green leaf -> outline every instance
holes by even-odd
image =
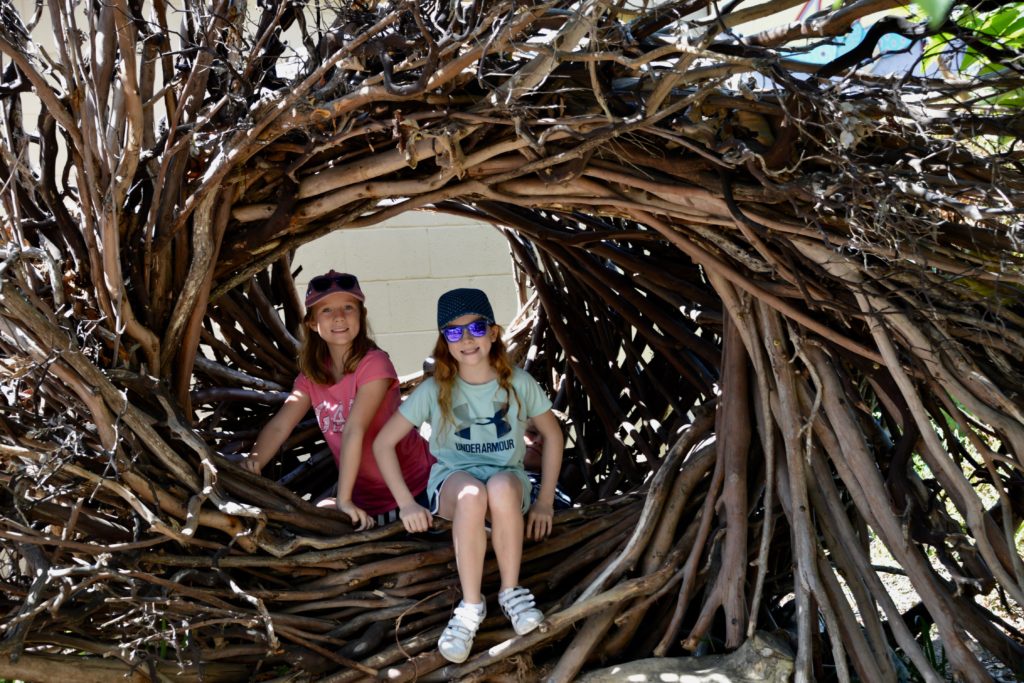
[[[1019,46],[1019,41],[1014,41],[1024,33],[1024,16],[1021,16],[1009,26],[1002,37],[1009,43]]]
[[[939,27],[945,20],[952,5],[952,0],[916,0],[916,2],[922,9],[928,18],[930,28],[935,29]]]
[[[981,26],[980,31],[994,37],[1001,36],[1010,25],[1019,17],[1019,9],[1014,9],[1009,11],[1004,10],[996,13],[987,19]]]
[[[978,71],[978,76],[982,76],[1001,73],[1007,68],[1001,65],[996,65],[989,63],[982,68]],[[979,55],[978,60],[982,59]]]
[[[986,106],[991,106],[1013,108],[1018,109],[1024,106],[1024,88],[1017,88],[1006,92],[994,94],[981,100]]]
[[[945,48],[953,39],[951,34],[942,33],[928,38],[925,49],[923,58],[922,65],[926,70],[933,68],[938,58],[944,54]]]
[[[982,56],[973,49],[968,49],[960,62],[959,69],[960,73],[966,72],[971,65],[979,59]]]

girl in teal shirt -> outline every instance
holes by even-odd
[[[555,492],[563,447],[563,435],[542,387],[526,372],[511,365],[487,295],[477,289],[456,289],[443,294],[438,301],[438,339],[434,349],[435,375],[423,382],[383,427],[374,443],[374,453],[383,477],[399,506],[399,516],[408,532],[428,531],[434,514],[450,520],[462,597],[438,643],[441,654],[452,663],[466,661],[475,635],[487,612],[481,588],[487,541],[485,522],[490,521],[492,542],[502,582],[497,601],[518,635],[529,633],[544,620],[531,592],[518,584],[524,535],[538,541],[551,533]],[[427,486],[428,508],[417,504],[403,479],[395,447],[410,428],[430,423],[430,451],[436,457]],[[530,420],[543,438],[541,489],[531,505],[530,484],[523,466],[526,424]]]

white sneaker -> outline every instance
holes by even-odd
[[[474,605],[460,601],[438,642],[438,648],[444,658],[454,663],[462,663],[468,658],[476,632],[486,616],[486,604]]]
[[[529,633],[537,627],[544,619],[543,613],[535,607],[535,598],[529,590],[520,586],[503,590],[499,593],[498,600],[503,612],[510,620],[516,633],[522,635]]]

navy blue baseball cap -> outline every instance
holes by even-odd
[[[439,298],[437,308],[437,322],[439,330],[452,320],[468,314],[476,314],[486,319],[489,324],[495,324],[494,314],[487,296],[482,290],[471,288],[458,288],[446,292]]]

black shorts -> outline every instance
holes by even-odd
[[[389,511],[372,516],[377,526],[383,526],[399,520],[399,509],[395,508]],[[414,497],[414,500],[423,507],[428,507],[429,502],[425,490]]]

